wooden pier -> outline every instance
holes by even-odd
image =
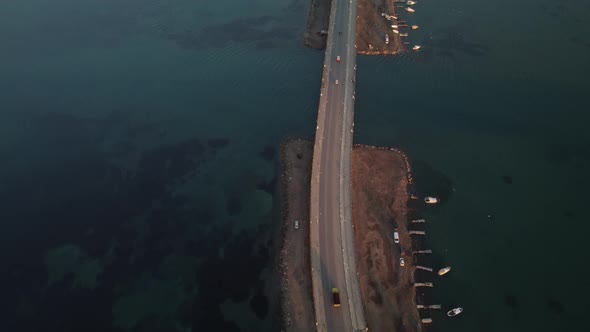
[[[433,305],[417,305],[417,309],[441,309],[441,305],[440,304],[437,304]]]
[[[416,250],[418,251],[413,251],[413,254],[432,254],[432,250]]]
[[[424,270],[429,272],[433,272],[433,269],[431,268],[426,267],[418,265],[415,265],[416,270],[417,269]]]
[[[413,230],[409,231],[409,234],[412,235],[424,235],[427,233],[424,231],[420,231]]]
[[[427,283],[415,283],[414,286],[417,287],[433,287],[433,283],[429,282],[425,282]]]
[[[432,319],[430,318],[422,318],[421,321],[423,324],[428,324],[432,323]]]
[[[427,221],[424,219],[414,219],[416,220],[412,220],[411,223],[424,223]]]

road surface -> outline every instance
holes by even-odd
[[[356,271],[351,216],[350,191],[350,170],[352,147],[356,58],[355,40],[356,32],[356,0],[332,0],[332,4],[324,66],[312,170],[311,197],[311,222],[310,235],[312,274],[317,331],[364,331],[366,327]],[[341,304],[341,308],[334,308],[331,291],[334,286],[339,289]],[[341,62],[336,62],[337,56],[341,57]]]

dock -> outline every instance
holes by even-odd
[[[417,287],[433,287],[433,283],[429,282],[425,282],[427,283],[415,283],[414,286]]]
[[[416,220],[412,220],[411,223],[424,223],[427,221],[424,219],[414,219]]]
[[[433,272],[433,269],[431,268],[426,267],[418,265],[415,265],[415,268],[418,269],[430,272]]]
[[[408,234],[413,235],[424,235],[427,233],[424,231],[417,231],[413,230],[408,232],[410,233]]]
[[[432,250],[416,250],[418,251],[413,251],[413,254],[432,254]]]
[[[441,305],[440,304],[437,304],[433,305],[417,305],[417,309],[441,309]]]

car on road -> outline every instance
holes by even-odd
[[[338,62],[341,62],[341,57],[338,55],[336,58],[337,63]]]
[[[299,229],[299,221],[297,220],[295,220],[294,224],[294,228],[297,229]]]
[[[403,257],[400,257],[399,262],[400,262],[400,266],[403,266],[401,267],[405,266],[405,261]]]
[[[332,288],[333,302],[333,307],[340,307],[341,305],[340,301],[339,292],[338,288]]]
[[[335,80],[335,84],[338,85],[339,83],[339,81],[337,80]]]
[[[399,239],[399,234],[396,229],[394,232],[394,241],[395,243],[399,243],[400,242]]]

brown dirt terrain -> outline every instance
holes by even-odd
[[[356,145],[352,151],[352,212],[355,235],[356,262],[367,323],[371,331],[418,332],[422,330],[416,304],[413,277],[412,243],[408,231],[408,185],[412,182],[410,166],[404,154],[397,150],[376,148]],[[280,266],[282,327],[284,331],[311,331],[315,329],[309,255],[309,211],[311,164],[313,152],[313,142],[304,140],[290,140],[281,145],[281,205],[282,209]],[[399,245],[393,243],[394,220],[401,238]],[[399,259],[403,252],[405,266],[400,268]],[[294,220],[299,220],[299,229],[294,229]]]
[[[331,0],[311,0],[306,30],[304,34],[304,42],[307,47],[318,49],[325,49],[327,39],[326,35],[321,35],[320,32],[328,29],[329,20],[331,4]]]
[[[391,25],[404,25],[405,21],[400,21],[393,19],[388,21],[381,13],[396,16],[395,5],[393,1],[381,0],[357,0],[356,40],[357,50],[357,54],[374,55],[393,55],[405,51],[403,40],[399,35],[392,32]],[[318,49],[324,49],[326,45],[326,36],[320,35],[319,32],[324,29],[328,30],[331,0],[311,0],[306,30],[304,34],[304,42],[306,46]],[[385,35],[388,34],[390,39],[389,45],[385,43]],[[407,32],[407,27],[401,27],[400,32]]]
[[[365,317],[370,330],[377,331],[413,332],[422,330],[419,314],[416,307],[413,272],[412,243],[408,230],[408,184],[412,182],[407,159],[402,152],[391,149],[381,149],[364,146],[355,146],[352,156],[352,211],[355,234],[356,263],[361,287],[361,293],[365,307]],[[400,244],[395,244],[393,240],[394,224],[397,224],[400,240]],[[400,257],[404,258],[406,266],[400,267]]]
[[[281,230],[282,236],[279,269],[281,276],[281,317],[283,331],[315,331],[315,324],[310,266],[309,227],[311,170],[313,151],[313,141],[293,139],[282,144],[280,153],[281,163],[281,193],[282,219]],[[294,220],[299,220],[299,229],[294,228]]]
[[[374,55],[393,55],[403,52],[405,49],[402,38],[397,34],[393,33],[391,25],[399,25],[405,22],[393,19],[389,20],[382,16],[382,12],[388,15],[397,16],[399,20],[403,19],[396,14],[396,8],[393,0],[358,0],[356,28],[356,36],[357,54]],[[407,28],[403,27],[397,30],[403,33],[407,32]],[[385,44],[385,35],[389,34],[389,44]]]

